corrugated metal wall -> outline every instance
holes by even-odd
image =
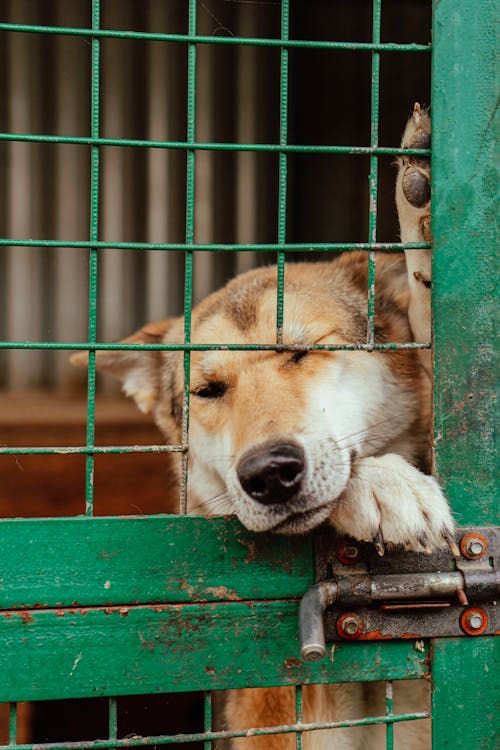
[[[89,135],[90,47],[88,38],[2,32],[0,51],[0,131],[83,136]],[[0,236],[6,238],[89,239],[89,147],[84,145],[1,142],[0,147]],[[102,137],[182,141],[186,138],[187,45],[104,38],[102,45]],[[87,251],[79,249],[0,248],[0,340],[85,341],[87,333]],[[184,242],[186,155],[180,150],[111,147],[102,147],[102,166],[100,239],[104,241]],[[279,139],[279,50],[258,47],[198,45],[197,140],[276,143]],[[197,242],[275,242],[277,229],[277,154],[200,151],[196,153],[195,238]],[[369,144],[369,53],[290,51],[290,143]],[[288,241],[367,241],[368,158],[298,155],[289,159]],[[101,341],[121,338],[146,321],[182,312],[183,260],[181,253],[105,250],[100,257],[97,335]],[[381,145],[395,145],[414,98],[428,99],[428,55],[385,56],[382,62]],[[371,3],[311,1],[292,5],[292,31],[294,38],[370,39]],[[198,29],[201,34],[274,37],[279,36],[280,2],[199,0]],[[103,28],[187,33],[187,4],[182,0],[108,0],[103,3]],[[0,386],[11,388],[68,387],[75,376],[65,352],[13,351],[0,353]],[[85,0],[1,0],[0,19],[13,22],[89,27],[90,3]],[[199,299],[235,273],[272,257],[245,253],[196,254],[193,295]],[[427,41],[429,3],[392,1],[385,4],[385,41]],[[389,159],[381,163],[379,240],[397,238],[393,200],[393,172]]]

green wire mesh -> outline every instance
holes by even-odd
[[[429,243],[377,243],[377,210],[378,156],[399,156],[403,149],[382,147],[378,143],[379,117],[380,52],[430,52],[430,45],[380,43],[381,0],[373,0],[372,41],[367,43],[294,40],[289,39],[290,13],[289,0],[281,0],[281,34],[279,39],[267,38],[204,36],[197,34],[197,0],[189,0],[188,34],[153,33],[102,29],[100,21],[100,0],[92,0],[92,28],[82,28],[0,23],[0,31],[89,37],[91,46],[90,136],[83,137],[0,132],[0,141],[11,141],[84,145],[90,147],[91,168],[90,189],[90,224],[88,241],[0,238],[0,246],[44,248],[65,247],[87,250],[89,255],[88,340],[83,343],[70,342],[20,341],[0,342],[0,349],[88,350],[88,372],[86,445],[79,447],[0,448],[2,454],[82,454],[86,456],[85,514],[93,516],[94,455],[139,452],[178,452],[182,454],[182,478],[180,512],[187,513],[187,471],[188,465],[190,352],[208,349],[228,349],[237,351],[294,349],[299,347],[283,346],[284,286],[285,259],[288,252],[362,250],[369,254],[367,342],[350,345],[305,347],[316,350],[390,350],[430,348],[429,342],[414,342],[403,344],[374,344],[375,291],[375,250],[399,253],[405,248],[428,249]],[[181,43],[187,45],[188,68],[187,91],[187,129],[185,142],[112,138],[102,138],[100,134],[100,45],[105,38]],[[105,350],[182,351],[184,362],[184,401],[181,445],[165,445],[102,447],[95,445],[96,352]],[[110,146],[185,150],[187,170],[185,243],[107,242],[100,241],[99,202],[101,148]],[[154,345],[108,344],[97,341],[97,288],[100,250],[111,249],[121,251],[131,249],[165,252],[184,251],[184,343],[180,345]],[[197,46],[201,44],[246,45],[273,47],[280,49],[279,119],[279,144],[201,142],[196,139]],[[371,102],[371,137],[369,146],[295,145],[288,143],[289,50],[298,48],[310,49],[369,51],[372,59]],[[276,345],[226,345],[217,341],[210,345],[191,344],[193,251],[228,251],[275,252],[277,264],[277,318]],[[196,151],[269,152],[278,154],[278,193],[277,242],[268,244],[196,244],[194,229]],[[286,236],[287,212],[288,156],[295,153],[369,155],[369,217],[367,243],[289,243]],[[118,738],[117,698],[109,698],[107,739],[84,742],[45,743],[46,750],[98,750],[106,748],[203,742],[204,750],[209,750],[216,740],[247,736],[247,731],[213,731],[212,693],[205,692],[203,707],[204,732],[167,736]],[[293,724],[252,729],[252,735],[296,734],[296,750],[302,749],[302,732],[332,728],[386,725],[386,750],[394,748],[393,726],[398,722],[429,718],[429,712],[393,714],[392,682],[386,684],[386,715],[352,720],[307,724],[303,722],[302,688],[297,686],[295,697],[295,720]],[[17,744],[17,706],[11,703],[9,715],[9,744],[0,749],[34,750],[32,744]],[[412,149],[404,152],[427,157],[430,150]]]

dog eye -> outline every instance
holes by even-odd
[[[225,393],[227,389],[227,385],[221,381],[211,381],[197,389],[193,391],[193,394],[201,398],[208,399],[217,399],[222,397]]]
[[[294,352],[290,360],[294,364],[299,362],[301,360],[309,353],[308,350],[301,350]]]

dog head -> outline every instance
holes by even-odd
[[[395,451],[414,461],[422,446],[418,436],[425,432],[422,399],[423,379],[417,357],[412,352],[308,351],[307,345],[345,345],[366,340],[366,257],[351,255],[332,263],[289,264],[285,274],[283,343],[294,350],[196,350],[190,354],[189,403],[189,508],[208,514],[235,514],[249,530],[294,533],[304,532],[325,521],[345,489],[355,457]],[[276,268],[263,268],[241,275],[197,305],[192,314],[191,341],[195,344],[275,345],[277,325]],[[184,357],[180,351],[97,352],[96,367],[121,379],[125,393],[133,397],[141,410],[151,413],[169,443],[181,441],[184,398]],[[404,290],[390,276],[400,277],[401,263],[393,260],[382,263],[376,278],[381,288],[392,282],[391,299],[380,295],[377,321],[377,340],[404,341],[409,339]],[[146,326],[124,342],[178,344],[184,341],[184,319],[172,319]],[[84,366],[87,355],[76,354],[73,363]]]

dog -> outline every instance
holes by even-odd
[[[373,542],[380,554],[392,546],[425,553],[452,541],[454,525],[449,506],[437,482],[429,475],[431,382],[428,350],[371,351],[364,349],[310,350],[309,346],[349,346],[367,340],[368,259],[365,252],[347,252],[332,262],[286,264],[282,348],[276,346],[276,267],[263,267],[240,275],[193,307],[191,342],[198,344],[268,345],[264,350],[195,350],[190,359],[188,511],[207,515],[234,514],[249,531],[300,535],[327,523],[354,539]],[[404,255],[376,253],[375,343],[430,341],[430,252],[425,250],[407,250]],[[143,412],[150,413],[169,443],[182,443],[184,396],[183,355],[177,351],[98,351],[95,367],[121,379],[124,391]],[[395,194],[403,243],[430,240],[430,160],[405,156],[399,159]],[[232,730],[294,721],[293,688],[231,690],[226,699],[225,726]],[[304,721],[317,721],[360,716],[381,711],[379,685],[304,686]],[[304,735],[304,749],[313,750],[385,747],[382,727],[310,731]],[[123,343],[183,343],[185,321],[178,317],[146,325]],[[403,134],[402,146],[426,149],[430,144],[430,115],[417,104]],[[294,735],[236,738],[230,746],[234,750],[287,750],[295,746]],[[405,750],[430,747],[429,728],[418,722],[415,728],[396,726]],[[404,708],[413,694],[425,701],[424,686],[402,682],[397,699]],[[73,355],[74,364],[86,366],[87,354]]]

